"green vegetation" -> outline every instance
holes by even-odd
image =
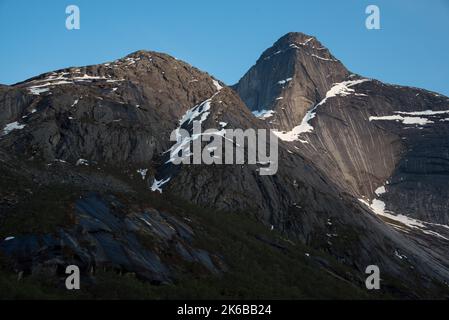
[[[79,193],[70,188],[65,185],[54,185],[56,186],[44,187],[35,190],[30,190],[27,196],[16,204],[13,209],[8,212],[2,217],[0,225],[0,238],[12,235],[17,235],[31,233],[50,233],[55,231],[61,227],[73,224],[73,207],[71,206]]]
[[[211,275],[201,271],[196,263],[179,262],[177,280],[171,285],[154,285],[141,281],[131,274],[120,275],[112,271],[103,271],[96,273],[94,283],[86,282],[79,292],[65,291],[62,279],[48,279],[48,277],[36,275],[17,280],[17,274],[13,274],[9,268],[3,267],[0,278],[0,290],[2,298],[11,299],[21,298],[34,299],[178,299],[295,299],[370,298],[368,292],[355,285],[337,278],[318,266],[313,258],[316,254],[325,258],[340,275],[346,271],[329,256],[283,239],[281,234],[270,230],[255,220],[251,215],[211,211],[172,198],[150,195],[146,200],[142,200],[141,205],[150,205],[161,210],[168,210],[182,218],[189,218],[195,231],[195,241],[194,246],[221,255],[226,264],[228,271],[220,275]],[[152,238],[141,237],[140,240],[151,246]],[[53,200],[42,194],[42,198],[55,205]],[[140,202],[131,196],[127,201],[131,203]],[[30,225],[26,223],[20,226],[27,230]],[[44,219],[51,224],[56,220]],[[311,254],[308,258],[305,253]]]
[[[98,270],[93,279],[83,279],[81,291],[67,291],[64,286],[64,279],[50,276],[36,274],[22,277],[18,281],[18,274],[13,272],[6,259],[0,257],[0,298],[5,299],[284,299],[381,298],[389,297],[378,293],[372,293],[365,291],[363,283],[351,283],[340,276],[355,271],[346,268],[325,252],[312,249],[285,239],[275,230],[271,231],[256,219],[257,213],[242,212],[238,213],[222,212],[196,206],[172,196],[167,192],[161,195],[145,191],[126,194],[116,194],[120,201],[134,212],[149,207],[168,212],[182,221],[187,218],[195,233],[193,246],[217,255],[225,262],[227,271],[218,275],[209,274],[199,263],[190,263],[161,253],[161,258],[166,265],[176,266],[176,280],[170,285],[153,285],[136,278],[133,274],[119,274],[111,270]],[[69,226],[73,224],[74,201],[86,191],[65,185],[55,185],[32,189],[33,184],[16,176],[8,176],[6,172],[0,186],[1,193],[10,195],[12,200],[17,199],[16,203],[3,212],[0,218],[0,237],[13,236],[28,233],[51,233],[61,226]],[[139,241],[147,248],[153,248],[156,240],[145,234],[138,234]],[[331,272],[321,267],[314,257],[319,257],[327,262]],[[141,182],[136,182],[135,190],[143,190]]]

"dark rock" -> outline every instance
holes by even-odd
[[[121,204],[112,196],[101,196],[97,194],[91,193],[77,201],[75,209],[78,222],[73,228],[61,230],[56,234],[33,235],[26,235],[18,236],[11,240],[0,241],[0,251],[14,261],[15,269],[25,271],[29,273],[40,273],[44,270],[53,274],[59,274],[68,264],[75,264],[86,273],[93,268],[97,269],[108,268],[113,270],[131,272],[142,278],[155,283],[168,283],[172,281],[174,276],[172,270],[175,266],[167,266],[156,253],[148,249],[146,244],[139,240],[137,234],[146,233],[155,238],[153,245],[158,246],[160,251],[170,250],[170,243],[177,240],[180,258],[189,262],[196,261],[214,274],[222,272],[214,266],[207,251],[194,248],[186,249],[179,241],[185,238],[186,230],[190,230],[189,239],[193,236],[193,230],[165,212],[163,216],[157,211],[152,209],[143,213],[137,212],[125,217],[117,215],[112,209],[113,205]],[[182,226],[182,235],[178,234],[171,223],[176,222],[177,227]],[[142,219],[151,223],[142,223]],[[132,225],[131,229],[126,227]]]

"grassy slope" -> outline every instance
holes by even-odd
[[[275,231],[271,231],[248,214],[241,214],[212,211],[172,198],[167,195],[160,196],[149,192],[141,185],[136,185],[135,190],[146,190],[132,195],[117,195],[127,203],[139,206],[151,206],[182,218],[188,217],[195,232],[195,246],[221,255],[226,263],[229,270],[221,276],[207,275],[203,272],[198,272],[198,265],[179,262],[178,281],[172,285],[157,286],[142,282],[131,275],[119,275],[111,271],[101,272],[95,275],[96,280],[94,284],[85,284],[79,292],[70,292],[61,287],[61,279],[38,275],[27,277],[18,281],[16,276],[7,265],[4,258],[0,258],[0,299],[54,299],[58,298],[119,299],[214,299],[222,298],[233,299],[313,299],[386,297],[363,289],[363,283],[352,284],[336,277],[318,266],[312,257],[317,256],[324,257],[340,275],[349,271],[323,252],[318,252],[299,244],[295,244],[284,239]],[[19,203],[14,207],[14,212],[4,215],[0,220],[0,237],[30,233],[51,232],[59,227],[73,224],[73,201],[82,194],[84,190],[71,188],[66,185],[56,185],[38,189],[30,182],[2,172],[4,178],[0,184],[0,193],[5,194],[18,194]],[[32,194],[23,194],[26,188],[34,190]],[[269,243],[279,243],[281,248]],[[151,239],[141,239],[141,241],[151,241]]]

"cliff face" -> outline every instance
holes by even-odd
[[[314,129],[300,136],[309,143],[300,143],[304,153],[327,172],[327,176],[339,181],[341,186],[357,197],[367,199],[383,198],[386,206],[385,210],[430,222],[447,224],[447,203],[448,185],[443,182],[447,180],[448,164],[448,149],[446,139],[448,132],[446,118],[449,111],[448,98],[424,90],[387,85],[371,80],[358,85],[354,94],[332,98],[316,109],[316,116],[310,122]]]
[[[328,183],[333,182],[341,192],[349,194],[366,205],[387,223],[405,232],[414,232],[424,226],[423,232],[429,234],[446,229],[448,214],[448,198],[449,186],[447,180],[449,153],[447,142],[448,129],[449,101],[447,97],[425,90],[386,84],[351,73],[323,47],[318,45],[325,54],[320,60],[313,50],[317,50],[316,39],[302,34],[287,34],[261,55],[258,61],[234,87],[251,110],[266,110],[253,113],[272,128],[291,150],[312,163]],[[447,238],[440,233],[439,240]]]
[[[24,207],[32,207],[26,190],[69,188],[71,196],[63,201],[71,222],[57,229],[16,228],[16,238],[1,242],[0,249],[15,258],[17,269],[35,270],[38,266],[73,261],[74,254],[86,269],[110,266],[136,273],[148,280],[161,283],[175,280],[178,271],[189,272],[184,262],[200,264],[204,273],[221,274],[231,263],[219,253],[195,246],[195,229],[214,238],[212,226],[180,221],[178,216],[184,214],[180,198],[211,213],[232,212],[255,217],[269,229],[279,233],[294,244],[323,252],[349,270],[350,277],[322,262],[320,268],[358,285],[367,265],[378,264],[388,276],[396,278],[417,297],[421,294],[412,276],[415,272],[427,282],[444,283],[449,277],[447,254],[449,233],[446,227],[430,223],[447,223],[447,166],[447,98],[423,90],[392,86],[352,74],[313,37],[290,32],[268,49],[233,89],[188,64],[161,53],[140,51],[113,62],[92,66],[66,69],[44,74],[12,86],[0,87],[0,168],[7,178],[1,186],[0,226],[8,226]],[[259,175],[265,164],[204,165],[175,165],[170,161],[170,133],[177,128],[192,131],[192,120],[200,120],[203,129],[272,129],[280,139],[278,173],[271,176]],[[146,197],[167,203],[157,208],[137,200]],[[8,237],[15,228],[0,229],[0,236]],[[428,296],[437,292],[437,286],[423,290]],[[40,201],[46,198],[40,194],[32,197]],[[52,254],[41,256],[41,251],[50,250]],[[63,249],[55,244],[63,241]],[[31,262],[23,257],[34,256]],[[15,186],[13,180],[24,182]]]
[[[367,79],[351,73],[312,37],[302,34],[290,33],[280,39],[269,49],[264,52],[257,62],[234,87],[251,110],[265,109],[274,111],[261,117],[270,127],[277,131],[280,138],[297,149],[300,154],[314,162],[317,168],[344,190],[356,197],[371,201],[378,196],[375,192],[379,187],[382,191],[380,196],[386,200],[386,210],[436,223],[447,223],[447,195],[449,188],[444,182],[447,177],[448,151],[446,139],[448,127],[449,101],[447,97],[424,90],[386,84],[372,79]],[[275,79],[286,77],[290,80],[275,87]],[[323,60],[316,57],[320,48]]]
[[[254,66],[247,72],[237,84],[232,86],[252,111],[274,110],[273,116],[267,119],[272,126],[284,130],[289,130],[299,123],[309,108],[320,101],[331,87],[333,83],[340,82],[349,76],[349,72],[316,38],[300,33],[289,33],[277,40],[271,48],[265,50]]]

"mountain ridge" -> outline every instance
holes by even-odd
[[[96,229],[114,229],[116,219],[134,224],[142,212],[133,197],[150,197],[153,201],[174,195],[214,214],[217,210],[255,217],[269,230],[276,230],[293,242],[335,258],[340,265],[350,269],[349,275],[338,271],[338,276],[363,289],[362,275],[367,264],[378,264],[388,278],[396,278],[400,285],[389,282],[391,291],[409,289],[411,296],[433,296],[449,278],[446,240],[449,236],[446,228],[430,223],[445,223],[445,197],[433,190],[441,188],[445,175],[429,176],[430,180],[440,179],[431,188],[436,206],[426,224],[417,220],[397,221],[399,215],[390,214],[386,209],[406,203],[419,208],[426,198],[407,193],[407,187],[393,192],[403,176],[394,177],[400,164],[414,157],[403,157],[408,146],[402,138],[408,139],[417,146],[423,146],[419,133],[428,133],[428,139],[436,144],[447,136],[442,114],[420,114],[425,123],[402,130],[403,122],[416,117],[413,112],[424,112],[427,103],[444,112],[446,98],[387,85],[352,74],[314,39],[302,34],[292,33],[285,36],[264,52],[234,91],[208,74],[168,55],[147,51],[137,51],[115,61],[93,66],[68,68],[46,73],[0,91],[0,126],[3,130],[0,139],[0,169],[15,178],[21,170],[28,186],[49,188],[58,181],[67,187],[78,187],[70,193],[83,201],[66,200],[70,215],[78,218],[74,223],[87,230],[92,247],[84,247],[83,236],[64,226],[63,231],[79,239],[79,246],[65,246],[93,258],[81,261],[86,270],[111,266],[129,272],[138,271],[150,278],[142,266],[153,259],[127,260],[115,250],[103,256],[100,248],[119,247],[132,252],[141,251],[134,240],[119,238],[109,230],[104,238],[95,236]],[[195,113],[208,128],[276,129],[281,138],[279,149],[279,170],[277,175],[260,177],[260,165],[193,166],[167,167],[164,154],[173,144],[169,139],[170,133],[181,125],[185,114],[200,107],[206,100],[211,105],[203,119],[203,111]],[[197,253],[202,249],[185,243],[183,228],[171,218],[180,208],[170,208],[157,222],[156,231],[139,222],[137,229],[130,227],[128,238],[141,232],[152,235],[150,254],[154,259],[164,261],[167,250],[164,225],[169,224],[178,231],[171,239],[180,243],[174,260],[168,259],[168,270],[176,269],[178,258],[189,259],[183,248],[195,256],[193,260],[210,270],[225,270],[230,261],[220,258],[220,252]],[[27,234],[0,234],[14,239],[0,242],[4,252],[12,254],[16,269],[31,268],[20,259],[24,253],[34,257],[38,253],[26,247]],[[1,207],[0,224],[15,218],[15,211],[26,198],[22,189],[6,184],[1,191],[1,197],[8,200]],[[30,270],[58,266],[73,258],[55,248],[59,260],[36,259]],[[444,165],[424,164],[415,159],[415,165],[403,167],[418,184],[423,182],[413,170],[444,171]],[[100,208],[109,207],[115,213],[100,216],[105,226],[92,225],[82,220],[87,206],[89,216],[109,211]],[[260,119],[252,114],[260,100],[269,110],[275,110],[275,122],[270,122],[270,117]],[[288,140],[281,135],[302,123],[309,112],[306,124],[312,127]],[[415,283],[415,273],[432,284],[427,288]],[[420,211],[404,216],[425,220]],[[165,272],[155,274],[154,280],[167,279]],[[129,221],[120,216],[123,210],[130,213]],[[156,181],[168,181],[164,184],[150,190]],[[324,261],[320,268],[334,272]],[[443,146],[437,155],[443,158],[446,150]],[[408,109],[396,107],[414,102]],[[381,118],[393,116],[399,123]],[[311,56],[318,50],[324,54],[318,57]],[[101,194],[92,195],[94,185]],[[36,236],[46,238],[40,229]],[[397,198],[387,202],[386,197]]]

